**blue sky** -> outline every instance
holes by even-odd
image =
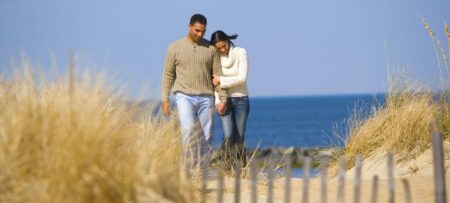
[[[306,1],[302,0],[254,1],[231,0],[227,1],[151,1],[137,0],[129,1],[107,0],[50,1],[0,0],[0,72],[10,73],[11,64],[18,62],[22,52],[46,69],[50,66],[52,57],[56,58],[60,70],[64,70],[69,50],[76,53],[89,69],[102,70],[112,77],[116,86],[127,86],[130,95],[142,95],[147,98],[159,98],[162,69],[167,47],[171,42],[185,36],[190,16],[195,13],[202,13],[208,18],[207,39],[213,31],[220,29],[231,34],[240,34],[235,44],[247,49],[250,65],[248,82],[251,96],[321,95],[384,92],[387,87],[387,62],[392,67],[406,67],[414,79],[428,86],[436,85],[439,80],[436,58],[431,41],[423,27],[420,18],[425,16],[442,41],[444,39],[443,24],[450,21],[450,1],[438,0],[429,1],[387,0],[368,1],[356,0]]]

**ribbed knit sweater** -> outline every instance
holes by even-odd
[[[207,40],[203,39],[196,43],[185,37],[172,43],[168,48],[164,68],[162,82],[162,100],[166,102],[169,98],[170,91],[172,88],[174,94],[178,92],[189,95],[214,95],[214,90],[218,91],[220,100],[226,102],[227,95],[225,91],[221,90],[219,86],[215,88],[212,83],[212,75],[222,75],[222,72],[219,54],[213,46]]]
[[[247,84],[248,70],[249,67],[247,53],[244,48],[236,47],[231,46],[227,56],[221,56],[220,59],[221,62],[223,75],[220,78],[220,85],[222,89],[226,90],[228,97],[241,97],[249,95]],[[220,102],[217,98],[215,104]]]

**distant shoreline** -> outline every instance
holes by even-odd
[[[257,159],[264,160],[271,159],[275,161],[275,163],[283,163],[286,156],[290,156],[292,161],[292,168],[301,168],[303,164],[303,158],[307,157],[311,158],[312,163],[311,167],[314,168],[318,166],[323,159],[328,159],[336,152],[342,149],[338,147],[313,147],[309,148],[297,147],[267,147],[263,148],[246,148],[247,157],[251,157],[254,152]],[[213,152],[212,160],[218,161],[222,148],[215,148]]]

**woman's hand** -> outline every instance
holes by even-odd
[[[217,104],[216,107],[216,111],[217,111],[219,115],[223,116],[225,113],[227,109],[227,106],[225,102],[221,102]]]
[[[213,75],[213,77],[212,82],[214,86],[216,86],[220,84],[220,77],[216,75]]]

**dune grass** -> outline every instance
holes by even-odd
[[[441,74],[441,89],[439,92],[428,90],[424,87],[414,83],[403,74],[395,74],[389,80],[389,87],[384,104],[372,107],[372,109],[378,109],[367,116],[363,116],[360,112],[356,111],[348,123],[348,132],[347,136],[337,135],[339,137],[346,137],[345,146],[342,151],[334,156],[334,165],[339,156],[344,155],[346,159],[346,167],[351,168],[354,164],[355,157],[358,153],[364,158],[369,157],[375,153],[385,153],[389,151],[394,152],[396,156],[396,161],[405,161],[416,157],[431,146],[431,134],[434,130],[442,132],[446,140],[450,140],[450,94],[448,90],[448,86],[450,81],[449,66],[449,57],[445,50],[425,19],[422,19],[423,24],[431,39],[436,52],[437,60],[437,64]],[[450,46],[450,34],[447,23],[444,28],[449,48]]]
[[[181,163],[181,149],[178,130],[174,127],[176,118],[166,120],[148,116],[147,119],[135,119],[138,106],[124,103],[121,93],[112,89],[100,79],[86,75],[78,76],[72,72],[50,81],[31,71],[37,69],[25,59],[22,65],[24,69],[13,78],[0,80],[0,202],[152,202],[166,200],[177,202],[197,202],[198,191],[186,174]]]
[[[438,116],[439,126],[440,130],[444,133],[445,139],[450,140],[450,94],[448,88],[450,84],[450,74],[449,70],[450,62],[450,32],[447,23],[444,23],[445,40],[447,40],[447,52],[445,51],[444,46],[441,42],[436,34],[431,28],[431,27],[425,18],[422,18],[422,22],[432,42],[434,48],[437,61],[437,66],[440,72],[440,76],[441,88],[442,90],[439,99],[440,108],[440,112]]]
[[[360,154],[364,158],[368,157],[375,152],[384,152],[391,151],[395,153],[399,161],[409,159],[415,157],[428,148],[431,141],[431,133],[437,123],[436,117],[438,113],[438,106],[434,99],[434,94],[428,91],[424,91],[420,88],[415,86],[400,86],[396,83],[387,94],[385,104],[377,107],[377,111],[363,119],[359,119],[356,115],[354,120],[351,121],[351,125],[345,147],[342,152],[346,159],[346,163],[347,167],[352,167],[357,154]]]

